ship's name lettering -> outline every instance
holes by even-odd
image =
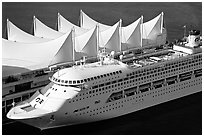
[[[44,100],[38,97],[38,98],[35,99],[35,101],[39,103],[40,104],[41,104],[45,101]]]

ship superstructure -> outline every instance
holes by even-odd
[[[43,129],[90,122],[107,119],[123,115],[158,104],[198,92],[202,90],[202,51],[201,38],[195,46],[189,46],[189,41],[185,41],[173,45],[173,48],[167,48],[160,50],[154,50],[154,52],[144,54],[142,53],[130,59],[122,57],[120,61],[114,59],[112,55],[103,55],[99,62],[62,69],[56,72],[50,79],[50,84],[40,91],[35,93],[30,99],[12,108],[7,115],[8,118],[18,120],[27,124]],[[178,50],[180,49],[187,49],[185,50]],[[126,59],[125,63],[122,62]],[[191,32],[190,35],[194,35]]]

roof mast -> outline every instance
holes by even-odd
[[[140,44],[141,48],[142,46],[143,41],[142,43],[143,30],[143,15],[141,17],[140,24],[140,28],[141,38],[141,42],[140,40],[141,44],[140,42],[141,46]]]

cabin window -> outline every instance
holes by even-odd
[[[57,82],[60,82],[60,79],[58,79]]]
[[[68,83],[67,79],[66,81],[65,79],[65,83]]]
[[[72,81],[69,81],[69,84],[72,84]]]
[[[84,79],[85,82],[87,82],[87,79]]]
[[[5,106],[5,101],[2,101],[2,106]]]
[[[109,76],[109,73],[106,75]]]
[[[64,83],[64,80],[61,80],[62,83]]]
[[[100,76],[97,76],[98,79],[100,79]]]
[[[83,80],[81,80],[81,83],[83,83]]]
[[[94,80],[93,76],[92,78],[91,76],[91,80]]]
[[[90,81],[90,78],[86,79],[89,81]]]
[[[77,80],[77,83],[80,83],[80,80]]]
[[[76,81],[73,81],[73,84],[76,84]]]

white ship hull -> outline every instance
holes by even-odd
[[[182,82],[179,82],[168,86],[164,86],[158,89],[151,89],[150,91],[119,99],[112,102],[105,102],[110,94],[103,94],[100,96],[84,99],[85,100],[69,103],[71,102],[67,101],[60,110],[56,113],[46,115],[42,117],[30,119],[18,120],[24,123],[29,124],[36,127],[41,129],[45,129],[64,126],[91,122],[108,119],[124,115],[133,112],[149,107],[162,103],[182,97],[195,93],[202,91],[202,77],[193,78]],[[77,113],[72,112],[79,106],[82,108],[88,106],[85,110]],[[94,102],[92,102],[99,99],[104,101],[95,105]],[[54,119],[51,120],[51,115],[55,115]]]

